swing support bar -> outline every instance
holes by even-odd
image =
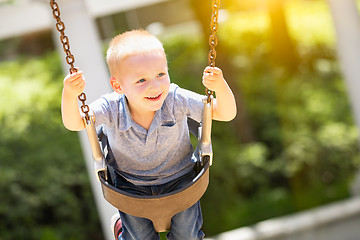
[[[95,127],[94,119],[94,115],[89,115],[89,118],[83,117],[83,120],[85,124],[85,128],[89,141],[94,161],[94,165],[95,175],[97,176],[97,180],[100,181],[98,172],[99,173],[101,171],[105,171],[106,173],[106,169],[107,169],[104,156],[100,148],[99,141]],[[107,174],[105,174],[106,178]]]
[[[202,101],[204,102],[203,117],[201,125],[199,128],[199,151],[201,162],[201,166],[203,166],[205,160],[208,160],[210,166],[212,165],[213,155],[212,145],[211,140],[212,116],[213,102],[213,95],[209,96]]]

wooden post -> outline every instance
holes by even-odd
[[[355,0],[328,0],[332,15],[337,39],[337,51],[344,77],[353,111],[354,118],[358,128],[360,129],[360,96],[359,92],[360,86],[360,33],[360,19]],[[353,194],[360,195],[360,172],[359,172],[352,188]]]

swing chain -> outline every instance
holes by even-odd
[[[216,50],[215,47],[217,46],[218,40],[218,39],[216,35],[218,28],[218,16],[220,5],[220,0],[212,0],[212,10],[210,27],[211,31],[211,36],[210,34],[209,40],[210,50],[208,56],[208,63],[210,67],[215,67],[216,54]],[[210,96],[213,95],[213,91],[210,90],[206,88],[206,92],[208,99],[208,103],[210,100]]]
[[[70,46],[68,37],[64,34],[65,29],[65,25],[62,21],[60,17],[60,10],[58,5],[56,1],[54,0],[50,0],[50,5],[52,9],[53,13],[53,17],[55,18],[56,22],[56,28],[60,34],[60,40],[63,46],[63,49],[66,55],[66,61],[70,66],[70,74],[78,72],[77,71],[77,70],[74,66],[75,59],[70,50]],[[88,120],[90,119],[89,113],[89,109],[88,104],[87,106],[85,102],[86,100],[86,96],[84,92],[78,96],[78,98],[81,102],[82,103],[81,110],[85,115],[85,119]]]
[[[55,0],[51,0],[50,3],[51,8],[52,6],[53,15],[56,21],[56,29],[59,31],[60,35],[60,40],[63,46],[63,49],[66,54],[66,61],[70,66],[70,73],[75,73],[76,71],[75,67],[74,66],[74,61],[75,61],[74,57],[71,53],[70,49],[69,40],[65,33],[64,34],[65,26],[60,17],[60,10],[57,3],[56,4]]]

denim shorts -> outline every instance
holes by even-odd
[[[172,240],[199,240],[204,238],[204,234],[201,229],[203,222],[200,204],[199,201],[187,209],[174,215],[171,220],[171,226],[170,230],[167,234],[167,239]],[[125,180],[122,176],[115,172],[114,186],[127,192],[140,195],[157,195],[167,193],[181,188],[191,181],[192,181],[195,176],[195,170],[179,178],[162,185],[148,186],[137,186]],[[118,240],[159,240],[159,235],[155,230],[151,221],[147,219],[130,215],[123,212],[119,211],[123,226],[123,230]]]

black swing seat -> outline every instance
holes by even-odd
[[[115,187],[112,183],[110,173],[105,168],[97,172],[101,185],[104,197],[110,204],[121,211],[131,215],[149,219],[153,222],[154,227],[157,232],[162,232],[170,230],[171,222],[171,218],[176,214],[194,205],[203,195],[208,187],[209,179],[209,167],[211,164],[212,155],[205,155],[201,156],[197,147],[194,153],[201,158],[195,168],[197,175],[192,181],[182,188],[169,193],[158,195],[145,196],[128,193]],[[107,153],[105,158],[108,160],[114,157],[108,145],[106,135],[100,130],[98,134],[103,152]],[[201,125],[192,119],[188,118],[189,131],[196,136],[202,132],[197,128]]]

